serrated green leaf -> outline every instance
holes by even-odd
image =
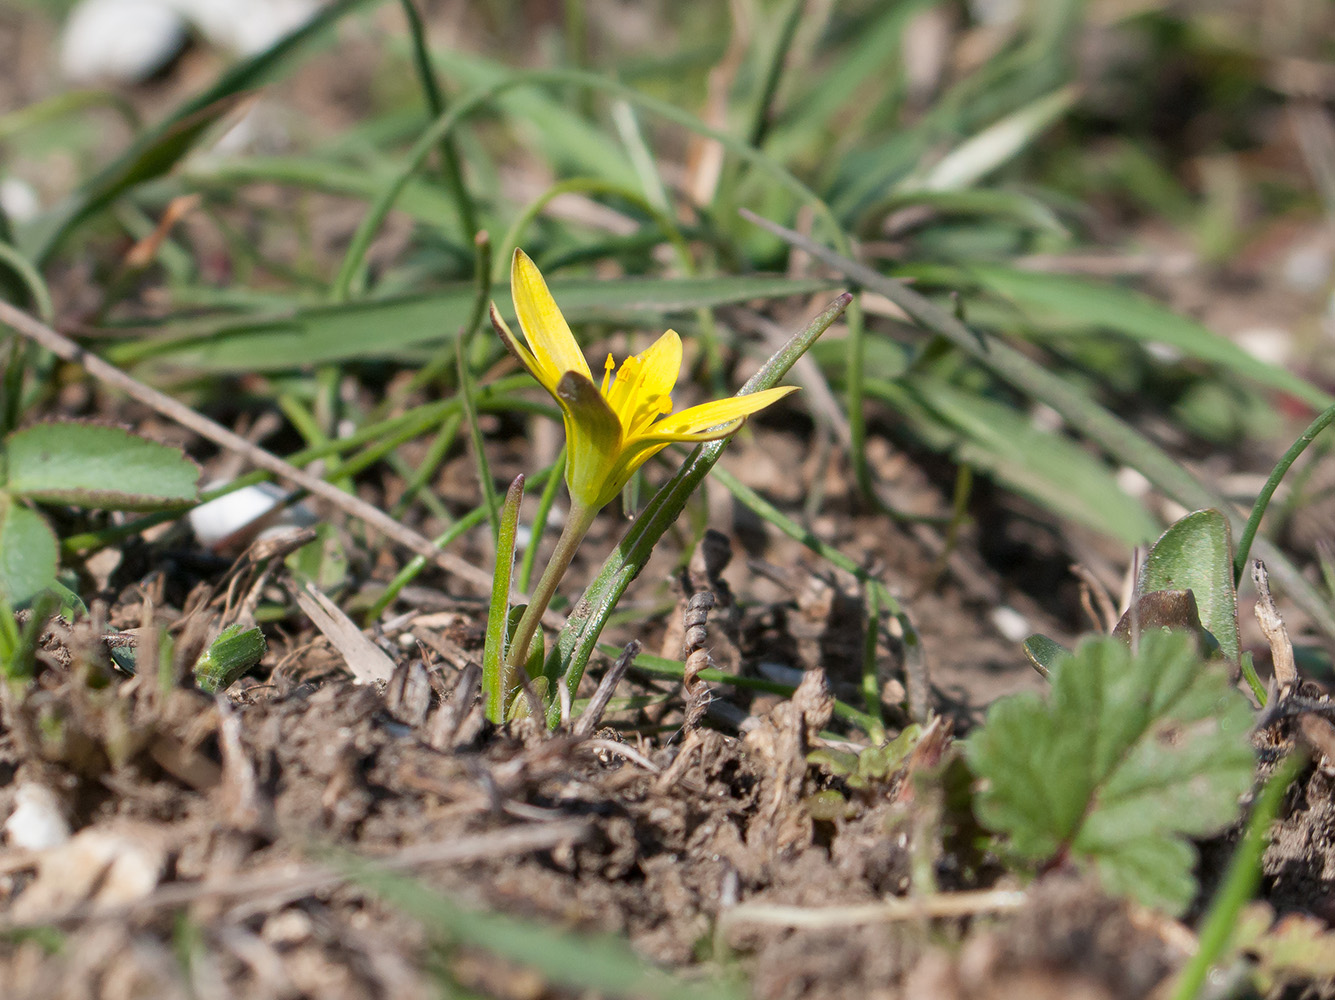
[[[1121,641],[1103,637],[1086,641],[1054,666],[1051,694],[1046,702],[1029,693],[1001,699],[990,708],[985,725],[965,742],[968,764],[986,784],[977,801],[978,817],[988,828],[1004,836],[1012,853],[1037,863],[1064,854],[1078,866],[1096,871],[1105,888],[1177,914],[1189,904],[1196,890],[1191,870],[1195,855],[1187,837],[1210,835],[1228,826],[1238,816],[1239,800],[1253,780],[1254,758],[1246,736],[1252,720],[1249,706],[1218,666],[1202,661],[1189,634],[1159,631],[1142,636],[1137,654]]]
[[[196,498],[200,469],[180,449],[152,442],[119,428],[75,423],[49,423],[14,431],[4,442],[10,493],[42,501],[108,509],[147,510]]]
[[[1201,623],[1215,638],[1223,655],[1237,663],[1240,649],[1238,629],[1236,591],[1233,584],[1231,531],[1227,520],[1219,510],[1210,509],[1191,513],[1180,519],[1163,533],[1150,551],[1140,572],[1137,590],[1142,595],[1160,591],[1190,590],[1194,595]]]
[[[170,357],[173,365],[211,371],[269,371],[358,358],[390,358],[418,345],[449,340],[468,322],[477,292],[471,285],[456,287],[432,294],[303,309],[282,318],[236,322],[230,319],[199,339],[153,353]],[[833,287],[834,283],[823,279],[789,279],[780,275],[760,274],[711,278],[595,280],[587,279],[551,280],[550,287],[568,321],[578,329],[580,323],[599,322],[661,324],[663,316],[749,300],[808,294]],[[508,286],[497,286],[492,298],[508,320],[513,320]]]
[[[1335,935],[1322,920],[1304,913],[1290,913],[1275,923],[1273,911],[1264,903],[1255,903],[1244,910],[1234,931],[1232,949],[1234,953],[1244,953],[1256,963],[1255,975],[1263,992],[1268,995],[1278,983],[1308,980],[1329,980],[1335,977]]]
[[[58,561],[58,543],[46,521],[37,513],[23,506],[5,492],[0,492],[0,598],[13,607],[24,604],[54,582]]]

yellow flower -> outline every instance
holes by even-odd
[[[585,358],[535,264],[518,248],[513,257],[511,276],[512,299],[527,346],[517,340],[492,304],[491,319],[505,345],[561,405],[568,444],[567,482],[573,502],[593,512],[611,501],[640,466],[672,442],[697,442],[721,439],[737,431],[746,416],[766,407],[797,388],[782,387],[706,403],[673,414],[671,396],[683,362],[680,337],[670,329],[646,350],[624,361],[613,377],[614,361],[609,353],[600,387],[595,383]]]

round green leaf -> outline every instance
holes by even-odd
[[[21,605],[51,585],[55,578],[58,558],[57,540],[49,527],[39,514],[21,505],[10,496],[0,492],[0,595],[12,606]]]
[[[117,427],[63,422],[35,425],[10,434],[5,443],[9,493],[47,502],[111,509],[144,510],[196,499],[200,468],[179,449],[147,440]]]

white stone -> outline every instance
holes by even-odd
[[[1003,637],[1011,642],[1021,642],[1034,632],[1029,620],[1021,613],[1015,609],[1004,605],[993,608],[989,615],[992,624]]]
[[[16,807],[4,824],[3,828],[11,847],[32,850],[44,850],[60,846],[70,839],[71,831],[54,793],[44,785],[32,782],[20,784],[15,793]]]
[[[9,176],[0,181],[0,208],[11,222],[25,222],[35,217],[41,209],[40,200],[36,191],[32,186],[20,178]]]
[[[315,0],[174,0],[175,6],[200,32],[210,43],[238,55],[252,55],[265,49],[309,20],[318,8]]]
[[[64,27],[60,41],[59,65],[64,76],[73,82],[90,84],[100,82],[129,83],[141,81],[162,68],[175,56],[185,42],[186,24],[169,0],[82,0],[72,11]]]

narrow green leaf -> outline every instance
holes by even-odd
[[[917,186],[932,191],[949,191],[967,188],[1011,160],[1068,111],[1078,97],[1076,88],[1068,85],[1013,112],[966,140],[926,171],[920,183],[906,182],[903,186],[906,190]]]
[[[459,285],[433,294],[301,309],[285,317],[237,321],[229,318],[189,339],[168,347],[154,346],[154,356],[169,356],[174,366],[207,371],[271,371],[353,359],[396,357],[409,348],[450,340],[469,321],[475,296],[474,285]],[[806,295],[830,288],[833,283],[823,279],[791,279],[775,273],[732,277],[662,279],[628,278],[615,281],[555,278],[548,283],[571,326],[593,322],[659,327],[666,316],[756,299]],[[492,293],[506,320],[513,320],[508,286],[500,285]]]
[[[955,191],[911,190],[897,193],[878,206],[873,215],[878,216],[884,212],[912,206],[922,206],[944,215],[984,216],[1013,221],[1032,228],[1065,235],[1067,229],[1052,210],[1034,197],[1019,192],[984,188],[972,188]]]
[[[40,515],[24,506],[7,493],[0,492],[0,600],[12,606],[23,605],[54,582],[58,562],[58,546],[54,533]]]
[[[742,209],[742,214],[755,224],[812,255],[864,287],[885,295],[928,331],[938,335],[1004,381],[1055,409],[1075,430],[1089,437],[1115,459],[1139,470],[1169,496],[1188,507],[1224,506],[1225,500],[1194,477],[1179,462],[1125,422],[1089,399],[1088,395],[997,338],[986,339],[921,294],[801,234]],[[1335,636],[1335,612],[1282,551],[1259,538],[1254,545],[1270,569],[1272,578],[1286,587],[1290,596],[1328,635]]]
[[[506,705],[514,685],[506,670],[509,600],[514,564],[515,543],[524,489],[524,477],[521,473],[510,485],[500,511],[495,570],[487,621],[483,661],[482,687],[488,719],[497,724],[504,722]]]
[[[1120,489],[1108,464],[1064,436],[1040,429],[1027,416],[1012,407],[959,388],[941,379],[910,376],[901,381],[925,409],[964,436],[953,446],[956,458],[985,472],[1051,510],[1132,545],[1145,543],[1159,531],[1159,525],[1141,504]]]
[[[1325,408],[1335,404],[1334,397],[1300,377],[1277,366],[1259,360],[1229,340],[1189,318],[1178,315],[1139,292],[1109,284],[1099,284],[1072,276],[1014,269],[1000,265],[972,265],[964,273],[1026,311],[1095,329],[1110,329],[1137,340],[1167,344],[1189,356],[1215,364],[1246,379],[1288,393],[1315,407]]]
[[[1191,591],[1194,595],[1201,623],[1216,639],[1223,654],[1232,662],[1237,662],[1240,648],[1238,631],[1236,591],[1233,582],[1231,533],[1228,521],[1220,511],[1211,509],[1188,514],[1163,533],[1148,554],[1139,574],[1137,591],[1142,595],[1162,591]]]
[[[236,106],[247,92],[267,81],[290,56],[350,12],[374,0],[338,0],[265,50],[238,63],[221,75],[213,85],[183,103],[159,125],[147,131],[127,150],[64,201],[36,219],[20,235],[21,248],[39,266],[45,263],[63,240],[75,227],[128,189],[166,173],[193,148],[203,132]]]
[[[722,982],[693,979],[689,984],[667,974],[640,959],[623,940],[610,936],[578,935],[536,922],[462,906],[447,897],[436,894],[415,879],[385,871],[358,859],[349,859],[339,864],[354,880],[387,902],[420,921],[426,929],[442,939],[484,950],[534,970],[555,986],[565,987],[580,994],[672,1000],[688,996],[697,1000],[741,1000],[742,991]]]
[[[1235,586],[1239,583],[1250,552],[1251,545],[1273,494],[1291,466],[1320,432],[1326,428],[1335,418],[1335,404],[1322,412],[1304,431],[1281,458],[1272,471],[1254,503],[1247,521],[1240,535],[1237,550],[1234,555],[1233,578]]]
[[[1143,635],[1136,654],[1121,640],[1103,637],[1086,641],[1053,667],[1051,694],[1046,701],[1030,693],[1003,698],[990,707],[984,726],[965,741],[966,761],[985,784],[976,804],[980,820],[1001,835],[1015,856],[1037,863],[1061,857],[1095,873],[1108,891],[1133,897],[1146,905],[1180,914],[1195,896],[1194,851],[1187,838],[1209,836],[1231,825],[1253,780],[1254,758],[1248,736],[1253,712],[1219,665],[1202,661],[1189,634],[1157,630]]]
[[[1201,995],[1210,968],[1220,957],[1237,932],[1241,910],[1254,896],[1261,880],[1263,855],[1270,843],[1272,826],[1283,807],[1288,790],[1307,764],[1306,755],[1295,749],[1273,771],[1256,799],[1250,816],[1200,929],[1198,949],[1181,970],[1172,1000],[1194,1000]],[[1324,959],[1324,976],[1335,975],[1335,943],[1314,919],[1309,925],[1292,924],[1299,947],[1273,964],[1284,965],[1283,958],[1305,957],[1319,968]],[[1303,941],[1303,929],[1310,933],[1317,928],[1324,941],[1310,937]],[[1243,940],[1240,944],[1250,953],[1255,943]],[[1273,954],[1261,956],[1262,964],[1277,957]]]
[[[146,510],[196,499],[200,468],[179,449],[153,442],[115,427],[65,422],[36,425],[14,432],[5,440],[10,492],[41,501],[109,509]]]

